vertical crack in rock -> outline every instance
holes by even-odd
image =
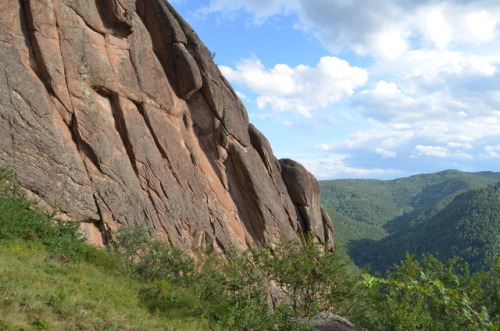
[[[40,47],[34,35],[35,28],[33,18],[31,11],[31,0],[22,0],[19,2],[21,9],[20,19],[21,23],[21,28],[25,37],[26,46],[31,54],[30,61],[31,68],[38,78],[45,86],[45,87],[50,94],[55,95],[55,94],[50,83],[51,79],[42,57]]]
[[[14,142],[14,137],[12,121],[10,114],[7,112],[1,111],[0,114],[0,118],[4,119],[5,123],[7,121],[8,133],[9,146],[2,152],[6,153],[13,150]],[[10,92],[11,88],[9,80],[9,76],[6,68],[4,68],[4,74],[5,80],[4,80],[7,87],[8,92],[4,90],[4,93],[8,93],[9,95],[9,99],[10,104],[11,108],[13,105],[12,94]],[[11,164],[7,164],[11,167],[14,166]]]
[[[175,179],[179,187],[183,186],[180,180],[177,175],[176,171],[173,169],[171,161],[167,152],[163,147],[159,141],[157,136],[152,126],[150,118],[145,108],[144,104],[134,102],[145,123],[150,135],[153,139],[155,145],[160,154],[164,160],[172,175]]]
[[[128,156],[131,165],[135,172],[138,177],[139,173],[137,166],[134,150],[129,138],[129,134],[128,133],[124,115],[118,99],[118,95],[113,93],[107,92],[104,90],[99,90],[101,91],[96,91],[100,96],[106,99],[109,104],[111,108],[111,112],[114,119],[116,129],[122,141],[125,150]]]
[[[264,231],[265,233],[265,227],[263,219],[262,210],[255,201],[257,196],[256,192],[245,164],[239,155],[233,149],[232,153],[237,157],[233,157],[227,167],[231,169],[235,175],[234,179],[231,183],[229,193],[232,195],[245,226],[255,242],[261,243],[265,242]]]
[[[100,167],[99,161],[97,156],[90,145],[84,141],[81,137],[78,129],[78,125],[76,115],[73,114],[71,121],[69,126],[73,141],[77,147],[78,151],[82,154],[82,159],[88,159],[96,169],[98,169],[102,174],[102,170]],[[86,162],[83,163],[86,165]]]

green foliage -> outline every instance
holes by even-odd
[[[250,251],[239,252],[235,249],[229,249],[222,255],[207,251],[199,253],[199,264],[198,268],[199,272],[193,282],[195,292],[200,294],[200,299],[211,304],[205,305],[205,314],[212,329],[220,330],[273,330],[279,322],[272,313],[267,302],[267,288],[262,272],[254,266],[253,257]]]
[[[123,228],[117,232],[114,249],[122,256],[127,272],[155,282],[140,292],[141,301],[153,312],[165,314],[171,314],[179,305],[192,316],[200,314],[207,319],[210,328],[216,330],[310,330],[309,320],[318,311],[328,310],[346,316],[354,316],[359,310],[356,300],[359,296],[356,292],[357,275],[350,262],[342,253],[326,251],[324,246],[313,241],[311,236],[304,244],[283,240],[272,248],[266,247],[241,251],[234,249],[227,249],[223,254],[210,251],[199,251],[195,261],[182,255],[167,254],[173,250],[167,246],[157,246],[157,241],[149,239],[144,229]],[[273,311],[268,304],[268,293],[274,286],[282,296],[287,299]],[[180,298],[173,285],[182,285],[182,292],[190,294]],[[169,256],[164,259],[152,258],[163,255]],[[156,247],[162,247],[163,251]]]
[[[136,274],[147,280],[163,279],[172,282],[176,282],[187,279],[192,276],[194,269],[194,260],[184,252],[161,241],[152,239],[144,227],[124,227],[117,230],[111,248],[116,254],[121,257],[125,271],[132,274]]]
[[[300,317],[312,316],[320,311],[335,311],[341,314],[347,314],[351,307],[353,290],[350,273],[350,261],[340,253],[327,251],[323,245],[315,242],[310,236],[303,244],[293,241],[282,240],[272,249],[253,250],[253,255],[256,267],[260,269],[267,280],[275,284],[278,288],[288,299],[296,315]]]
[[[84,262],[63,266],[49,258],[51,254],[46,246],[37,241],[18,240],[0,241],[0,330],[34,330],[38,329],[57,330],[191,330],[207,330],[207,325],[202,318],[195,318],[178,313],[164,314],[151,313],[141,298],[142,291],[151,285],[120,273],[119,270],[112,270]],[[171,291],[178,291],[179,298],[185,294],[173,286]]]
[[[479,173],[465,173],[452,170],[432,174],[420,175],[388,181],[366,180],[338,180],[321,182],[321,200],[335,224],[336,239],[340,244],[350,244],[349,253],[358,266],[370,265],[372,271],[383,271],[402,260],[407,251],[417,255],[432,252],[440,252],[443,260],[459,256],[469,263],[474,271],[491,266],[495,255],[500,251],[500,210],[500,202],[494,186],[487,188],[489,184],[493,185],[500,179],[500,173],[487,172]]]
[[[64,255],[70,261],[74,263],[78,263],[83,261],[104,266],[112,267],[117,265],[118,261],[113,257],[105,253],[97,248],[86,244],[85,239],[79,230],[79,224],[76,222],[67,222],[55,219],[53,215],[44,213],[36,209],[36,202],[27,198],[23,192],[15,183],[12,179],[11,173],[0,169],[0,241],[9,241],[16,240],[20,238],[26,241],[39,241],[45,245],[51,253],[56,253]]]
[[[457,265],[458,259],[454,259],[445,264],[428,254],[421,263],[410,256],[392,271],[388,272],[385,278],[376,277],[364,273],[362,283],[369,288],[375,288],[380,294],[379,302],[374,308],[376,317],[370,327],[376,329],[405,330],[495,330],[495,320],[490,318],[488,310],[493,311],[491,306],[485,306],[486,284],[488,278],[486,274],[471,275],[466,267],[458,269]]]
[[[146,305],[149,310],[154,313],[161,313],[168,317],[174,317],[176,318],[201,316],[202,312],[200,302],[192,292],[190,289],[172,286],[165,280],[158,280],[139,291],[139,297],[142,303]]]
[[[148,298],[146,289],[151,285],[124,276],[120,269],[122,258],[108,251],[86,244],[76,222],[63,222],[36,209],[36,202],[29,200],[15,184],[9,172],[0,170],[0,329],[5,330],[37,329],[76,330],[133,329],[137,330],[168,329],[198,330],[206,328],[206,323],[200,318],[191,321],[193,313],[185,308],[191,297],[198,305],[195,296],[190,296],[179,287],[173,287],[168,296],[169,302],[179,307],[173,310],[181,313],[156,316],[143,307],[148,305],[140,298]],[[164,252],[170,257],[179,252],[167,248],[157,257],[145,256],[149,264],[158,262],[158,266],[141,273],[148,278],[158,277],[178,273],[181,268],[158,275],[157,270],[166,259]],[[123,259],[123,265],[129,265],[130,261]],[[161,250],[159,246],[155,244],[152,249]]]

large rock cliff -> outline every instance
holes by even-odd
[[[110,231],[122,225],[145,224],[151,233],[185,250],[197,245],[225,247],[229,245],[244,247],[277,240],[282,236],[294,240],[312,230],[319,241],[333,243],[333,231],[330,219],[320,208],[317,181],[304,168],[290,160],[277,161],[266,138],[250,124],[244,106],[212,60],[211,54],[188,24],[164,0],[0,0],[0,167],[13,168],[17,181],[47,208],[58,210],[61,217],[79,221],[90,240],[98,244],[106,240]]]

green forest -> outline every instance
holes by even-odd
[[[419,256],[425,253],[438,253],[442,260],[459,257],[469,264],[473,271],[490,268],[500,249],[500,200],[499,189],[500,173],[489,172],[467,173],[454,170],[385,181],[377,180],[337,180],[320,182],[321,188],[321,201],[334,222],[337,242],[348,247],[348,252],[359,267],[369,265],[371,271],[384,271],[403,260],[407,252]]]
[[[470,190],[457,196],[443,208],[434,211],[425,217],[417,218],[401,230],[379,241],[367,240],[360,240],[354,243],[350,253],[358,265],[370,264],[374,270],[385,270],[404,258],[406,251],[419,256],[425,253],[433,253],[438,252],[443,259],[450,259],[456,257],[460,257],[467,261],[474,272],[492,266],[495,257],[500,251],[500,182],[482,189]]]

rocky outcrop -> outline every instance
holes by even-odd
[[[313,231],[320,241],[333,242],[331,222],[319,206],[317,182],[303,167],[292,161],[277,162],[265,137],[249,124],[244,106],[212,60],[211,54],[195,33],[167,2],[156,0],[0,0],[0,166],[13,169],[20,184],[47,207],[58,210],[61,216],[79,221],[91,241],[102,245],[110,231],[122,225],[145,224],[151,233],[185,250],[200,244],[222,248],[230,245],[245,247],[277,240],[280,236],[295,240],[304,232]]]
[[[312,329],[320,331],[361,331],[356,326],[346,319],[337,315],[331,313],[325,312],[320,312],[314,319],[312,323]]]
[[[279,162],[281,166],[281,174],[289,195],[295,207],[302,233],[313,233],[320,242],[329,243],[333,243],[333,225],[327,213],[320,205],[320,188],[316,178],[301,165],[297,162],[289,159],[281,159]]]

